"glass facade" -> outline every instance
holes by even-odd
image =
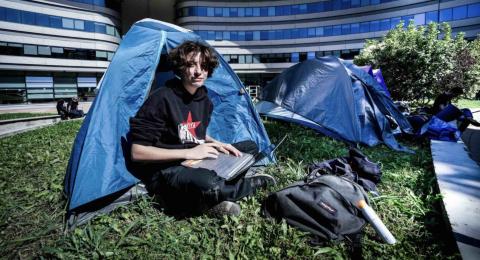
[[[211,7],[203,6],[187,7],[179,9],[177,13],[178,17],[196,16],[217,17],[257,17],[280,16],[304,14],[317,13],[340,10],[348,9],[380,4],[390,2],[397,1],[399,0],[330,0],[328,1],[322,1],[310,3],[289,5],[255,7]]]
[[[98,82],[102,75],[101,73],[77,73],[57,72],[53,73],[43,72],[4,71],[3,71],[0,71],[0,103],[13,103],[24,102],[28,100],[33,101],[39,101],[66,98],[80,97],[82,101],[92,100],[95,95],[95,89]]]
[[[317,57],[332,55],[345,59],[353,59],[354,56],[359,54],[360,49],[354,49],[348,50],[315,51],[317,52],[304,52],[282,53],[256,54],[226,54],[221,56],[230,64],[244,64],[267,63],[295,63],[310,59]]]
[[[111,35],[117,37],[121,37],[118,29],[111,25],[85,20],[75,19],[30,12],[26,11],[13,9],[9,8],[0,7],[0,21],[10,22],[24,24],[40,26],[54,28],[99,33]]]
[[[401,20],[406,21],[413,20],[415,25],[423,25],[432,22],[446,22],[476,17],[480,17],[480,3],[449,8],[418,14],[357,23],[353,23],[318,27],[271,30],[241,31],[212,31],[200,30],[195,32],[205,40],[214,40],[245,41],[268,40],[279,40],[305,38],[335,36],[352,34],[369,32],[384,31],[392,29],[399,24]],[[408,23],[407,21],[404,25],[405,27]]]
[[[28,56],[37,57],[54,58],[69,59],[90,60],[94,60],[109,61],[113,58],[114,52],[98,50],[84,49],[72,48],[60,47],[48,46],[34,45],[15,43],[0,42],[0,55]]]

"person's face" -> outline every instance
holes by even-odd
[[[185,87],[190,88],[197,88],[202,87],[204,83],[208,76],[208,71],[201,67],[201,54],[199,53],[196,54],[191,54],[189,57],[188,55],[189,63],[187,66],[182,80]]]

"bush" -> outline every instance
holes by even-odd
[[[365,47],[359,55],[354,58],[355,65],[370,65],[376,68],[380,68],[393,99],[410,101],[419,104],[425,104],[441,93],[454,87],[462,87],[467,95],[471,98],[480,88],[480,39],[469,42],[465,41],[463,33],[459,33],[452,39],[450,26],[446,23],[441,24],[431,23],[426,26],[415,26],[412,21],[405,29],[403,22],[385,35],[381,41],[373,40],[367,40]]]

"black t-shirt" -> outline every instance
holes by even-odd
[[[165,87],[160,88],[150,95],[134,117],[130,119],[130,131],[132,143],[148,146],[153,146],[161,148],[174,149],[190,148],[203,143],[205,138],[207,129],[213,109],[213,105],[207,95],[207,90],[203,85],[192,95],[186,91],[180,80],[174,79],[167,82]]]

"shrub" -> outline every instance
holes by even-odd
[[[459,33],[452,39],[450,26],[446,23],[441,24],[431,23],[426,26],[415,26],[412,21],[405,29],[403,22],[384,36],[382,40],[367,40],[365,47],[359,55],[354,58],[355,65],[370,65],[376,68],[380,68],[393,99],[410,101],[419,104],[427,103],[441,93],[454,87],[462,87],[468,96],[472,96],[480,87],[480,46],[479,39],[469,42],[465,41],[463,33]]]

